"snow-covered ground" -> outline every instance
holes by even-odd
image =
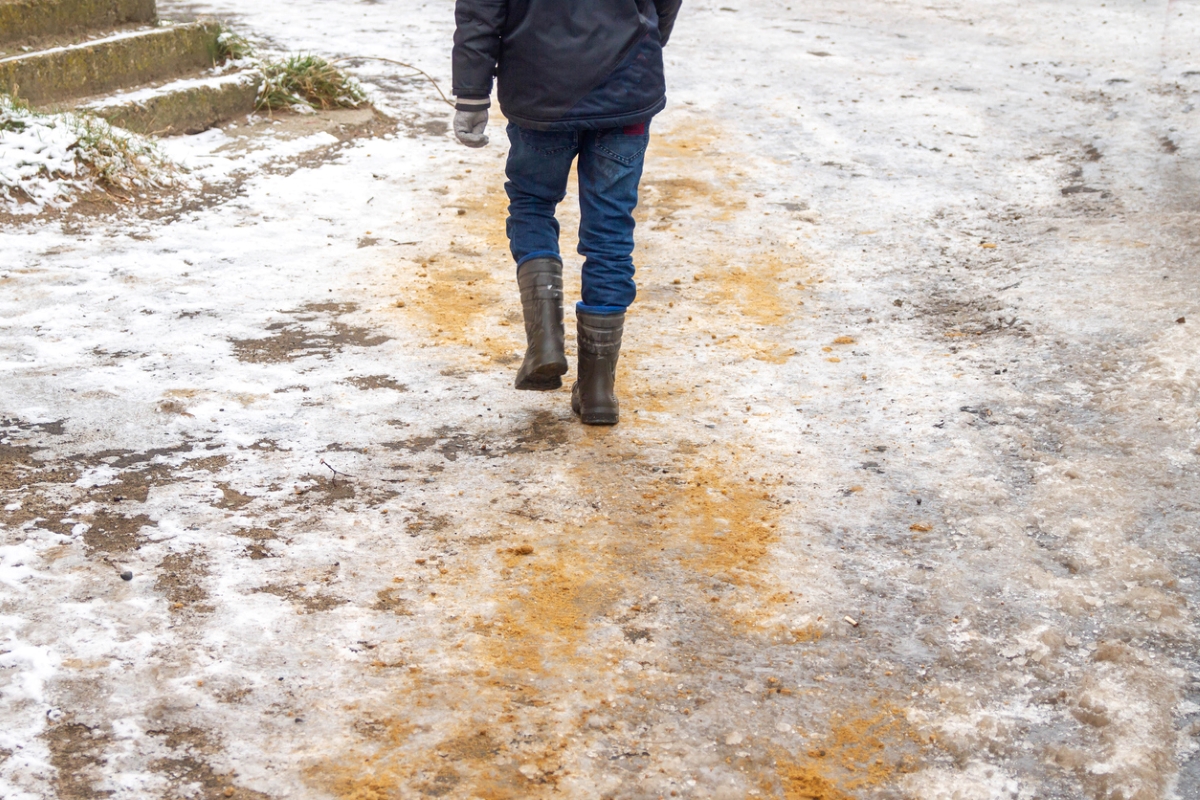
[[[0,233],[0,524],[0,794],[7,798],[168,797],[309,798],[838,798],[1139,800],[1200,797],[1200,666],[1197,655],[1200,398],[1200,4],[1193,0],[917,3],[901,0],[687,3],[668,53],[670,107],[655,123],[639,225],[640,300],[630,313],[619,379],[623,419],[616,429],[586,429],[571,420],[567,394],[511,391],[522,343],[519,310],[503,229],[503,128],[481,152],[455,146],[437,94],[391,65],[362,61],[354,70],[398,123],[395,135],[348,144],[322,164],[254,176],[236,198],[167,222],[32,223]],[[220,3],[163,4],[165,16],[212,12],[283,49],[413,62],[449,84],[450,1]],[[214,135],[169,144],[175,154],[208,152]]]
[[[106,180],[113,191],[127,192],[172,186],[176,183],[174,168],[165,164],[150,141],[110,126],[104,121],[71,113],[39,113],[13,103],[6,97],[0,97],[0,210],[20,216],[35,215],[46,210],[70,207],[81,194],[100,191],[99,185]]]

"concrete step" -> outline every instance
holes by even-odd
[[[199,22],[179,25],[168,25],[120,33],[101,39],[0,59],[0,91],[14,95],[36,106],[43,106],[84,97],[100,95],[126,87],[170,79],[213,66],[219,53],[217,39],[221,28],[216,23]]]
[[[130,23],[152,24],[157,18],[155,0],[0,0],[0,44],[28,42],[33,43],[44,37],[64,35],[90,30],[108,30]]]
[[[23,40],[18,42],[0,43],[0,61],[46,51],[77,45],[115,36],[145,30],[157,23],[126,23],[97,31],[83,30],[65,34],[59,34]]]
[[[78,103],[77,108],[97,115],[122,128],[146,135],[173,135],[198,133],[222,122],[252,114],[263,75],[255,70],[246,70],[225,75],[207,75],[182,79],[159,85],[148,86]]]

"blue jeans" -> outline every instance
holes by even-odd
[[[577,155],[581,218],[578,251],[585,259],[582,271],[582,310],[598,313],[619,313],[633,303],[636,293],[632,255],[634,247],[634,212],[649,134],[647,125],[592,131],[537,131],[508,124],[507,131],[511,145],[506,170],[508,180],[504,186],[510,201],[506,230],[516,265],[537,257],[561,257],[559,249],[559,226],[555,216],[556,205],[564,199],[571,166]]]

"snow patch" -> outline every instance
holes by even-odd
[[[174,184],[176,168],[164,160],[153,143],[144,138],[112,126],[98,118],[73,113],[45,114],[22,107],[6,97],[0,97],[0,201],[11,213],[36,214],[48,207],[59,208],[69,205],[81,193],[103,187],[127,192]]]
[[[39,210],[48,205],[57,206],[69,195],[72,181],[79,173],[75,149],[79,139],[78,132],[66,116],[43,117],[23,113],[9,106],[0,105],[0,189],[11,208],[17,196],[22,196],[32,202],[33,210]]]

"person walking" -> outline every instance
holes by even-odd
[[[473,147],[484,147],[494,76],[510,143],[505,188],[510,202],[506,230],[516,265],[527,340],[527,351],[514,383],[518,390],[557,390],[568,367],[564,343],[562,262],[555,209],[565,196],[570,170],[576,159],[581,217],[578,251],[583,257],[581,301],[576,304],[578,371],[572,390],[572,409],[586,425],[613,425],[620,419],[614,384],[626,310],[635,301],[634,217],[651,120],[666,104],[662,50],[671,34],[682,0],[456,0],[453,55],[454,131],[460,143]]]

